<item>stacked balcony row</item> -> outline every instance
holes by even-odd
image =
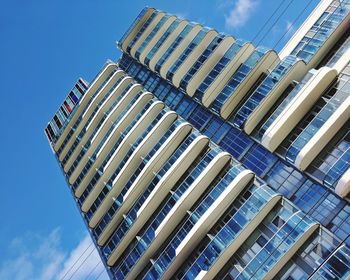
[[[339,101],[337,106],[329,110],[334,102],[330,100],[321,104],[334,80],[343,78],[349,59],[349,49],[339,46],[337,51],[332,50],[332,55],[325,53],[322,43],[313,54],[326,58],[322,61],[322,67],[317,70],[310,68],[315,65],[293,53],[280,59],[275,52],[261,47],[255,48],[251,43],[218,33],[216,31],[185,20],[181,20],[159,11],[150,9],[147,20],[138,22],[139,28],[136,36],[128,35],[121,45],[122,50],[151,70],[158,73],[159,77],[165,79],[227,121],[253,137],[271,152],[276,152],[301,170],[311,170],[316,157],[327,145],[334,142],[334,134],[340,133],[349,116],[349,101],[345,98]],[[348,163],[349,151],[345,148],[342,156],[338,157],[323,177],[315,176],[317,180],[332,188],[344,198],[350,192],[349,168]],[[321,16],[325,22],[333,21],[332,30],[329,31],[327,43],[335,43],[344,32],[343,22],[339,20],[339,9],[344,18],[348,17],[348,4],[344,3],[332,10],[334,14]],[[310,111],[320,110],[320,103],[323,107],[311,122]],[[347,94],[344,88],[343,98]],[[294,134],[298,130],[299,138]],[[323,123],[317,120],[323,118]],[[283,147],[286,151],[280,153]],[[285,147],[287,142],[290,147]]]
[[[100,89],[98,97],[91,104],[90,114],[81,119],[81,131],[76,131],[77,135],[84,131],[78,143],[67,147],[67,151],[74,147],[66,163],[66,173],[78,203],[82,210],[113,274],[118,278],[135,279],[168,279],[175,274],[178,279],[188,279],[198,274],[207,280],[216,275],[231,275],[235,277],[249,277],[264,272],[268,278],[284,271],[294,272],[292,259],[323,232],[335,240],[332,248],[327,256],[321,255],[326,261],[336,257],[341,259],[348,258],[346,246],[341,247],[340,241],[304,214],[288,201],[273,191],[228,154],[216,146],[208,139],[154,97],[117,67]],[[249,254],[249,262],[233,265],[233,260],[240,259],[247,246],[254,248],[259,244],[261,252]],[[270,262],[269,271],[261,272],[253,261],[260,263],[262,259]],[[323,268],[315,266],[312,273],[321,273]],[[336,273],[344,277],[349,273],[347,269]],[[313,275],[307,270],[304,275]],[[272,254],[270,247],[277,252]],[[256,237],[253,241],[248,235]]]

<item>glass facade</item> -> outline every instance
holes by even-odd
[[[251,72],[254,68],[259,62],[268,50],[262,47],[258,47],[248,58],[236,71],[231,77],[230,79],[218,95],[211,105],[211,109],[215,112],[219,114],[221,109],[224,104],[235,91],[235,90]]]
[[[134,142],[130,147],[128,151],[125,154],[123,158],[119,163],[115,169],[113,173],[106,182],[104,187],[86,214],[87,219],[90,220],[93,216],[95,212],[108,194],[111,189],[113,188],[114,182],[120,172],[132,156],[134,152],[141,142],[143,141],[154,126],[163,117],[164,111],[162,111],[155,120],[155,121],[151,123],[148,127]],[[139,164],[144,164],[144,161],[141,163]],[[104,173],[100,172],[102,176],[102,174]],[[171,128],[174,129],[174,127]]]
[[[193,51],[203,39],[209,30],[208,28],[203,28],[203,29],[199,31],[199,32],[191,42],[182,53],[178,59],[174,62],[168,71],[167,75],[166,73],[166,78],[169,80],[171,80],[178,69],[187,58]]]
[[[118,279],[122,279],[127,275],[138,260],[145,252],[154,240],[156,237],[157,228],[159,227],[166,216],[171,210],[176,203],[196,179],[220,151],[217,149],[209,149],[206,153],[200,155],[182,177],[181,181],[177,182],[164,200],[161,205],[152,216],[152,217],[143,229],[138,234],[139,238],[135,238],[124,252],[121,258],[120,264],[112,269],[113,275]],[[105,249],[104,252],[107,256],[109,251]]]
[[[100,91],[104,86],[110,79],[112,77],[116,70],[115,70],[110,73],[100,85],[94,92],[91,96],[85,108],[81,113],[80,115],[76,120],[74,124],[69,130],[60,147],[56,153],[58,157],[59,155],[60,157],[61,153],[66,146],[68,142],[71,138],[81,122],[83,118],[82,117],[83,115],[89,107],[89,106],[97,95],[98,95]],[[64,129],[63,127],[60,129]]]
[[[227,214],[215,225],[202,242],[201,246],[194,253],[183,265],[177,277],[184,279],[195,279],[201,271],[209,271],[210,269],[227,247],[231,246],[237,237],[245,230],[248,225],[266,206],[276,194],[264,186],[254,185],[246,191],[244,196],[240,197],[236,200],[234,202]],[[145,277],[145,279],[158,279],[158,277],[150,278],[152,277]],[[162,269],[161,265],[158,269],[158,271]]]
[[[85,165],[82,170],[80,174],[72,185],[72,189],[75,191],[78,187],[81,182],[85,177],[87,173],[95,162],[95,158],[93,156],[91,157],[90,157],[88,162]],[[115,125],[119,123],[119,122],[127,111],[130,109],[133,103],[129,103],[122,111],[115,120],[114,123]],[[131,101],[135,103],[140,96],[142,92],[140,90]],[[105,163],[106,165],[110,157],[107,157],[104,162],[99,169],[103,170]],[[128,85],[121,94],[120,96],[123,96],[129,89]],[[114,152],[112,148],[109,154],[112,156]],[[139,118],[135,118],[136,121]],[[115,145],[113,146],[116,146],[115,149],[118,147]],[[98,171],[96,174],[99,173]]]
[[[140,29],[137,33],[129,43],[127,46],[126,50],[129,54],[132,48],[141,36],[143,33],[151,23],[158,14],[158,11],[153,11],[146,21],[144,23]]]
[[[172,53],[183,40],[188,34],[192,29],[194,25],[194,23],[188,23],[185,27],[180,33],[175,40],[161,57],[156,64],[155,69],[159,74],[160,70],[164,63],[169,57]]]
[[[149,44],[150,42],[161,28],[163,27],[164,23],[168,20],[170,16],[168,15],[164,15],[146,38],[138,48],[135,54],[135,56],[138,60],[139,59],[141,54],[144,50]]]
[[[168,106],[189,122],[202,133],[211,137],[211,140],[217,144],[224,150],[228,151],[232,156],[242,162],[245,167],[250,169],[262,178],[268,182],[272,189],[282,194],[289,199],[304,211],[314,217],[324,226],[339,236],[345,236],[338,229],[343,226],[346,232],[350,233],[350,227],[342,224],[340,216],[344,215],[350,219],[349,213],[340,211],[348,204],[335,197],[326,185],[315,183],[314,178],[306,173],[302,173],[292,166],[286,161],[274,154],[268,151],[257,141],[244,133],[229,122],[226,122],[212,111],[205,108],[197,101],[188,97],[184,93],[160,78],[154,73],[148,70],[150,73],[147,80],[144,85],[149,86],[149,90],[153,90],[157,98],[164,101]],[[129,69],[125,70],[138,81],[139,79],[138,74],[142,72],[141,67],[132,67],[138,62],[134,62],[128,65]],[[281,101],[277,105],[286,100],[285,96],[295,87],[289,87],[281,97]],[[304,85],[313,75],[311,70],[300,84]],[[336,226],[330,222],[333,217],[338,221]],[[128,58],[124,55],[122,60]],[[325,217],[330,214],[330,218]]]
[[[199,70],[209,57],[215,50],[223,39],[224,38],[224,34],[220,34],[216,35],[208,46],[202,53],[197,60],[192,66],[191,68],[181,80],[180,83],[180,88],[184,90],[186,90],[188,84],[192,78]]]
[[[145,59],[144,63],[148,66],[150,61],[154,56],[158,50],[166,40],[171,34],[178,26],[181,21],[180,19],[176,19],[176,20],[172,22],[165,32],[159,39],[153,47],[148,53]]]
[[[149,196],[156,186],[157,184],[172,166],[179,158],[198,135],[199,134],[195,132],[190,134],[176,150],[159,171],[155,172],[154,177],[150,184],[146,187],[145,191],[141,194],[127,214],[123,216],[123,221],[120,223],[105,247],[109,248],[110,252],[113,252],[128,231],[133,225],[138,216],[137,214],[143,204]],[[102,224],[107,225],[109,221],[106,221],[106,218],[111,217],[110,219],[116,214],[116,210],[112,210],[114,211],[109,211],[108,215],[101,219],[100,224],[97,228],[102,231],[103,227],[101,228]]]
[[[247,43],[201,26],[151,8],[144,9],[118,43],[119,47],[123,46],[123,53],[116,65],[107,64],[99,73],[90,87],[83,80],[79,80],[45,129],[46,134],[67,180],[74,198],[111,279],[194,279],[206,276],[212,279],[345,279],[350,278],[350,212],[349,197],[339,191],[339,181],[350,191],[347,175],[350,167],[350,140],[349,119],[345,106],[349,96],[349,66],[337,71],[339,75],[303,113],[301,120],[282,141],[275,152],[270,152],[261,143],[264,136],[277,119],[284,120],[282,115],[306,86],[314,86],[311,82],[320,66],[337,67],[347,58],[349,28],[339,28],[348,17],[350,1],[330,1],[330,7],[318,6],[320,18],[315,17],[310,29],[291,53],[280,59],[272,69],[260,62],[272,51],[260,46],[249,49],[249,56],[242,64],[238,54]],[[298,155],[316,134],[326,128],[326,121],[338,118],[332,131],[325,134],[322,151],[312,159],[305,171],[297,166]],[[263,108],[264,112],[251,134],[247,135],[243,129],[253,112]],[[227,121],[221,117],[221,109],[234,98],[238,99]],[[200,72],[201,78],[192,98],[186,91],[190,82]],[[219,46],[225,48],[218,56],[211,69],[203,68]],[[300,65],[307,73],[299,82],[289,79]],[[207,107],[202,104],[202,98],[209,90],[217,98]],[[172,80],[181,66],[181,75],[178,88]],[[226,82],[220,89],[212,85],[224,77]],[[158,74],[167,64],[166,80]],[[228,75],[228,65],[239,65]],[[307,64],[316,56],[320,57],[318,63]],[[272,93],[275,100],[274,104],[266,103]],[[323,46],[334,46],[333,50],[326,50]],[[145,55],[144,65],[138,61]],[[259,65],[259,75],[253,75]],[[135,53],[135,59],[130,54],[131,48]],[[238,89],[246,93],[239,95]]]
[[[74,142],[70,147],[66,154],[62,160],[62,165],[66,165],[67,162],[71,156],[74,152],[80,142],[88,131],[88,128],[91,127],[91,124],[94,119],[99,119],[94,129],[85,143],[83,149],[87,149],[90,145],[92,140],[96,134],[98,130],[105,120],[110,112],[112,111],[119,100],[118,97],[107,109],[105,113],[104,111],[101,118],[100,116],[101,114],[100,109],[104,104],[106,100],[110,97],[114,90],[119,84],[123,77],[117,79],[110,89],[103,97],[98,103],[94,110],[89,117],[89,118],[84,126],[81,130]],[[129,89],[132,85],[131,83],[127,89]],[[71,173],[67,173],[69,177]]]
[[[349,13],[350,9],[350,1],[346,0],[334,0],[323,14],[319,18],[295,48],[291,54],[303,59],[307,64],[325,43],[343,20],[346,18]]]
[[[314,70],[310,70],[300,83],[296,83],[296,86],[295,83],[289,93],[288,91],[286,96],[283,96],[283,98],[279,104],[276,104],[277,106],[274,111],[270,114],[268,114],[268,117],[262,125],[258,126],[257,130],[255,133],[255,137],[260,140],[261,140],[263,136],[266,131],[271,125],[281,114],[283,110],[287,107],[303,88],[314,76],[316,72]]]
[[[248,94],[245,98],[246,100],[240,108],[230,116],[229,121],[237,127],[242,128],[252,112],[256,109],[276,86],[285,76],[292,68],[298,60],[293,56],[287,56],[272,70],[251,95]]]
[[[200,102],[204,94],[209,87],[225,68],[232,60],[242,47],[245,43],[245,41],[239,39],[235,41],[225,53],[221,59],[216,64],[211,71],[205,78],[196,91],[194,95],[194,98]]]

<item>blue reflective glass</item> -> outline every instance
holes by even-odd
[[[273,69],[258,87],[244,103],[235,114],[232,115],[229,119],[229,121],[238,127],[242,128],[245,122],[253,111],[254,111],[276,86],[281,79],[285,76],[298,60],[293,56],[287,56]]]
[[[218,35],[214,37],[210,44],[208,46],[201,54],[196,61],[187,72],[180,82],[180,88],[184,90],[186,90],[188,84],[192,78],[199,70],[209,57],[215,50],[223,39],[225,35],[221,34],[218,34]]]
[[[194,99],[201,101],[201,100],[203,96],[206,91],[214,81],[225,68],[232,60],[241,48],[245,43],[245,41],[241,40],[236,40],[225,53],[224,55],[217,63],[199,86],[194,95]]]
[[[155,66],[155,69],[158,73],[165,62],[177,47],[193,28],[193,23],[188,23],[185,27],[180,33],[175,40],[169,47],[162,56],[157,62]]]
[[[149,43],[154,37],[157,33],[162,27],[167,20],[169,19],[169,15],[164,15],[157,24],[152,30],[139,47],[135,53],[135,57],[138,59],[139,59],[141,54],[148,45]]]
[[[126,276],[151,243],[155,237],[157,229],[166,216],[182,195],[190,186],[193,182],[209,164],[214,157],[218,154],[219,150],[215,149],[211,149],[204,155],[199,157],[186,172],[187,176],[184,179],[177,182],[165,201],[161,204],[164,205],[153,214],[151,220],[146,227],[141,230],[140,237],[135,242],[130,244],[126,250],[123,258],[118,266],[113,268],[113,272],[124,277]],[[104,251],[105,255],[110,251]],[[139,247],[140,242],[144,245]]]
[[[265,132],[278,117],[282,112],[297,95],[301,90],[314,76],[316,72],[315,70],[310,70],[300,83],[299,83],[289,92],[287,96],[279,105],[263,124],[258,129],[256,133],[256,139],[261,140]]]
[[[177,19],[175,21],[171,23],[171,24],[167,29],[163,35],[161,36],[157,42],[153,47],[148,53],[145,59],[144,63],[148,66],[149,66],[150,59],[151,60],[162,45],[174,30],[179,25],[180,21],[181,20]]]
[[[79,116],[76,120],[74,124],[70,129],[57,152],[56,153],[59,157],[63,150],[66,146],[68,142],[71,138],[76,130],[83,119],[83,117],[82,117],[87,110],[90,106],[89,106],[97,95],[98,95],[101,90],[107,83],[111,78],[117,70],[115,68],[103,81],[97,89],[92,94],[84,109],[82,111]],[[60,129],[58,133],[63,132],[66,126],[69,122],[69,120],[67,120],[67,122]],[[74,114],[73,111],[72,113],[71,111],[71,118]],[[78,107],[78,106],[74,107],[76,108],[75,111]]]
[[[155,17],[158,13],[158,11],[153,11],[151,15],[149,17],[144,23],[140,29],[137,33],[129,43],[127,47],[126,46],[126,50],[129,54],[132,48],[141,36],[146,29],[151,23],[154,19]]]
[[[306,34],[292,52],[291,54],[295,55],[303,60],[308,63],[333,33],[339,25],[345,18],[349,14],[350,8],[350,3],[347,1],[332,1],[327,9],[320,17],[316,22]]]
[[[175,61],[169,69],[166,75],[167,80],[171,80],[174,75],[178,69],[186,59],[192,52],[196,47],[203,39],[204,37],[207,33],[208,29],[204,28],[203,29],[199,31],[199,32],[194,38],[191,42],[182,53],[180,57]]]
[[[235,90],[251,72],[253,69],[259,62],[268,50],[259,46],[247,59],[236,71],[231,77],[230,79],[218,95],[211,105],[211,109],[219,114],[221,109],[224,104],[230,97],[234,92]]]
[[[123,186],[119,194],[115,199],[119,205],[119,207],[123,203],[125,195],[141,172],[144,167],[147,163],[170,136],[179,125],[184,122],[181,120],[176,120],[168,129],[165,133],[160,139],[159,141],[154,144],[139,164],[135,169],[133,173],[127,182],[125,186]],[[137,145],[133,144],[129,151],[119,165],[114,173],[108,181],[104,189],[108,188],[106,191],[102,191],[96,199],[86,214],[87,214],[88,220],[93,216],[95,212],[101,204],[106,196],[107,196],[110,190],[113,186],[115,182],[114,181],[117,176],[126,164],[136,148],[140,142],[137,142]],[[109,189],[107,186],[111,186]]]

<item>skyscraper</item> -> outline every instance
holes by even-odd
[[[122,55],[117,62],[108,61],[90,84],[80,78],[45,130],[52,148],[111,279],[350,279],[350,119],[350,0],[323,0],[315,9],[279,53],[152,8],[144,8],[118,43]]]

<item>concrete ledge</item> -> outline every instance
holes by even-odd
[[[307,82],[296,96],[289,103],[265,132],[262,138],[262,143],[269,151],[273,152],[298,123],[307,113],[322,95],[322,94],[336,77],[338,73],[333,69],[326,67],[322,67],[311,80]]]
[[[214,279],[214,278],[232,256],[241,246],[252,233],[280,200],[282,197],[281,195],[277,195],[272,197],[256,216],[252,219],[242,231],[237,235],[235,239],[216,260],[208,271],[204,271],[198,275],[195,279],[208,280]]]
[[[135,43],[133,47],[132,47],[130,51],[130,55],[134,58],[135,58],[135,54],[137,50],[142,44],[148,36],[153,30],[158,23],[165,15],[165,13],[163,12],[159,12],[153,19],[151,23],[149,25],[143,32],[139,38]]]
[[[181,80],[190,69],[197,60],[202,53],[208,46],[212,41],[217,34],[219,33],[212,29],[213,30],[209,30],[202,40],[193,50],[177,70],[174,75],[172,79],[172,83],[177,87],[181,86],[180,85]]]
[[[153,37],[144,48],[142,52],[141,52],[138,60],[143,64],[146,57],[150,51],[159,40],[161,36],[165,33],[166,29],[175,21],[176,17],[174,16],[169,16],[169,17],[163,24],[159,29],[154,35]],[[152,27],[152,31],[156,26],[158,23],[158,22]],[[136,59],[135,57],[137,49],[134,52],[134,58]],[[165,17],[167,15],[163,13]],[[140,43],[140,45],[139,48],[141,45]]]
[[[254,173],[249,170],[245,170],[238,174],[225,190],[215,201],[200,218],[183,240],[176,250],[176,257],[169,267],[163,275],[163,279],[170,279],[180,267],[184,260],[186,260],[192,252],[209,231],[212,226],[216,223],[231,204],[243,190],[247,185],[254,177]]]
[[[186,26],[188,23],[188,21],[184,20],[182,20],[178,25],[171,33],[161,45],[158,49],[149,63],[149,68],[153,71],[155,72],[155,66],[158,61],[162,56],[168,49],[172,43],[182,31]]]
[[[190,80],[186,89],[186,93],[190,96],[192,97],[198,87],[210,72],[215,66],[218,61],[224,56],[226,52],[231,46],[234,43],[235,39],[231,36],[227,36],[221,41],[215,50],[211,53],[207,59],[202,65],[195,75]]]
[[[223,70],[213,82],[207,89],[202,98],[202,104],[208,108],[230,79],[233,73],[235,73],[238,68],[251,54],[256,48],[250,43],[246,42],[232,59],[232,60]]]
[[[160,70],[160,75],[165,79],[166,79],[166,75],[170,68],[181,55],[183,51],[184,51],[199,32],[203,27],[199,24],[195,24],[197,25],[194,25],[191,31],[186,35],[181,42],[174,50],[162,66]]]
[[[305,64],[302,60],[297,61],[285,75],[275,86],[268,94],[260,103],[250,115],[247,119],[244,125],[244,130],[249,136],[255,128],[268,112],[277,101],[282,94],[293,81],[300,81],[305,75],[307,71],[307,68]]]
[[[137,23],[124,40],[121,45],[122,50],[125,52],[126,52],[127,47],[132,39],[134,38],[142,26],[155,10],[154,8],[148,8],[148,9],[142,17],[142,18],[139,19]]]
[[[350,169],[348,169],[343,175],[338,182],[335,188],[335,192],[340,196],[344,198],[349,194],[350,190]]]
[[[276,52],[271,50],[264,54],[264,55],[257,64],[250,72],[241,82],[236,88],[226,101],[222,106],[220,111],[220,115],[225,119],[227,119],[233,111],[238,105],[239,103],[249,91],[256,82],[262,73],[266,72],[267,69],[275,67],[280,61]]]
[[[304,171],[328,143],[341,128],[349,118],[350,114],[350,95],[331,116],[321,127],[302,149],[300,151],[295,160],[295,164],[300,170]]]

